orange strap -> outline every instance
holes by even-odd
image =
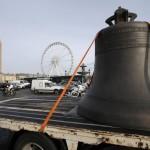
[[[80,62],[74,71],[73,75],[71,76],[68,82],[62,92],[56,100],[53,106],[50,110],[44,121],[41,126],[39,130],[40,132],[44,132],[44,130],[52,116],[60,102],[65,94],[71,83],[78,70],[83,62],[83,61],[91,48],[98,34],[99,33],[97,33],[94,39],[87,50],[86,51]]]

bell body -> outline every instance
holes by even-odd
[[[78,114],[86,118],[102,124],[121,127],[126,128],[141,129],[150,130],[150,32],[149,28],[148,23],[144,22],[126,22],[113,25],[100,31],[98,36],[95,41],[95,68],[94,75],[90,89],[80,102],[77,110]]]

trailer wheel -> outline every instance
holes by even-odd
[[[55,145],[48,137],[43,134],[37,133],[25,133],[19,137],[16,142],[14,146],[14,150],[57,150],[56,146]]]

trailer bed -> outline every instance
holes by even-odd
[[[141,130],[137,131],[129,129],[124,129],[117,127],[102,125],[95,123],[80,117],[81,116],[68,116],[67,113],[78,104],[79,100],[78,98],[74,98],[64,97],[57,110],[54,114],[47,127],[45,132],[51,136],[57,138],[65,139],[74,142],[82,142],[90,144],[99,144],[103,142],[113,144],[128,146],[134,147],[149,148],[150,146],[150,132]],[[8,98],[0,101],[0,127],[5,128],[16,131],[22,130],[37,131],[39,130],[40,126],[53,104],[56,99],[56,96],[37,95],[29,95],[25,96],[11,98]]]

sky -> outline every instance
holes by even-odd
[[[113,12],[120,6],[126,8],[130,11],[138,14],[137,20],[144,21],[150,21],[150,0],[0,0],[0,40],[2,41],[3,53],[2,57],[3,65],[3,73],[41,73],[41,58],[44,51],[48,45],[54,42],[59,41],[64,43],[68,45],[72,52],[74,60],[74,67],[75,67],[90,44],[94,38],[97,32],[103,28],[107,27],[105,21],[109,16],[113,15]],[[90,64],[94,62],[94,46],[90,53],[85,62]]]

